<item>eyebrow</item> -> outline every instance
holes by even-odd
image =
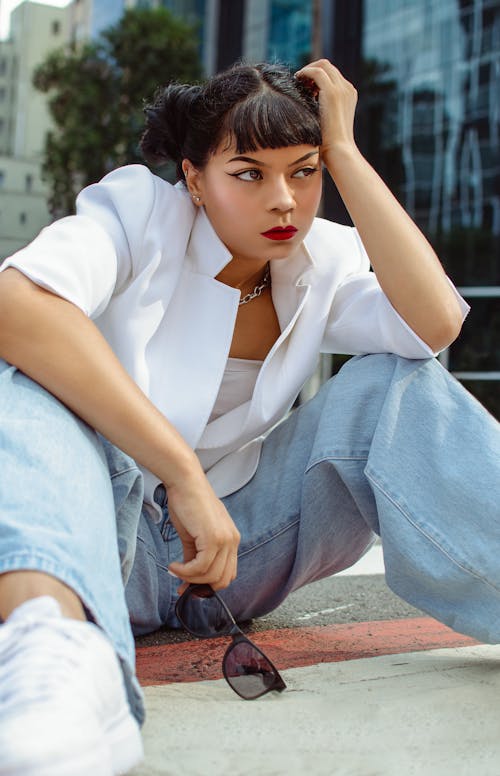
[[[244,156],[236,156],[228,160],[228,163],[232,162],[237,161],[245,162],[257,165],[263,167],[267,167],[270,165],[267,165],[261,161],[250,157]],[[289,164],[288,167],[291,167],[312,157],[319,154],[318,150],[309,152],[303,156]]]

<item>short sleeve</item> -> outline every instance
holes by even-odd
[[[380,286],[375,274],[369,271],[369,260],[356,229],[352,229],[353,247],[359,257],[358,271],[346,276],[336,290],[328,321],[322,346],[323,352],[359,355],[382,352],[388,352],[408,358],[427,358],[437,355],[410,327],[394,308]],[[464,319],[470,308],[450,282],[461,308]]]
[[[105,308],[116,289],[126,283],[135,273],[141,256],[141,246],[153,206],[155,194],[154,175],[143,165],[130,165],[113,171],[99,182],[83,189],[76,200],[76,215],[63,218],[44,228],[30,244],[5,260],[1,268],[15,267],[37,284],[70,301],[91,317],[97,317]]]

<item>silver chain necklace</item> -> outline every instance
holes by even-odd
[[[254,289],[251,293],[246,294],[239,302],[239,306],[246,304],[255,298],[259,297],[267,287],[271,285],[270,267],[268,262],[267,266],[266,271],[262,280]]]

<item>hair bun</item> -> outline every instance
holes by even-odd
[[[172,159],[178,167],[184,158],[183,147],[189,126],[194,105],[201,92],[201,87],[197,86],[181,84],[171,84],[156,91],[153,104],[145,106],[144,110],[146,117],[145,131],[141,139],[141,147],[145,158],[148,162],[160,164]]]

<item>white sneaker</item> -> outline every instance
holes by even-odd
[[[110,776],[127,772],[141,761],[143,753],[139,727],[129,709],[120,665],[110,642],[94,624],[81,622],[63,617],[58,604],[53,598],[45,596],[27,601],[15,610],[0,628],[0,776]]]

